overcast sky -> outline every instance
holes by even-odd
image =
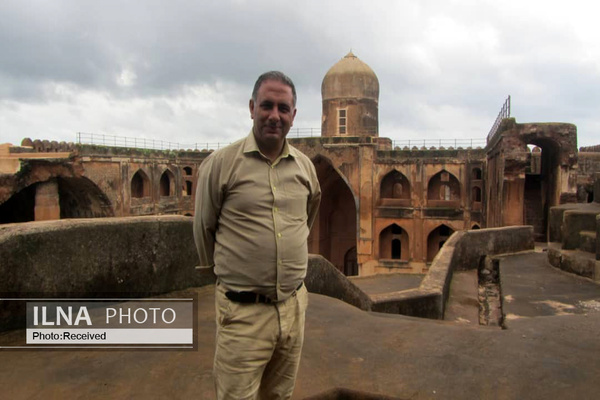
[[[19,144],[23,138],[75,141],[77,132],[157,139],[190,144],[201,142],[229,142],[246,135],[251,126],[247,102],[256,76],[270,69],[281,69],[295,80],[298,93],[296,128],[321,128],[321,82],[328,69],[351,50],[374,70],[380,82],[379,116],[380,136],[394,139],[485,138],[508,94],[512,95],[512,115],[519,122],[568,122],[578,125],[578,146],[600,144],[600,7],[593,1],[468,0],[392,1],[280,1],[238,0],[200,1],[174,0],[168,1],[6,0],[0,1],[0,142]]]

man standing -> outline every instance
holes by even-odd
[[[255,84],[249,106],[253,128],[247,137],[211,154],[200,166],[197,186],[194,225],[194,235],[202,266],[213,266],[218,279],[215,292],[217,332],[214,366],[216,392],[219,399],[288,399],[292,395],[303,342],[305,313],[308,297],[303,283],[307,268],[307,237],[318,210],[321,193],[313,164],[306,156],[288,144],[286,138],[296,113],[296,90],[290,78],[277,70],[260,75]]]

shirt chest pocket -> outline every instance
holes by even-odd
[[[277,211],[282,213],[281,218],[289,218],[295,220],[307,220],[307,202],[309,194],[309,189],[302,183],[297,182],[294,184],[289,184],[283,185],[282,189],[279,194],[280,198],[276,198],[275,204]]]

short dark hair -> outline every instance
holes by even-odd
[[[260,75],[255,84],[252,93],[252,98],[256,103],[257,96],[259,89],[263,82],[269,80],[273,80],[278,81],[290,87],[292,91],[293,99],[293,104],[295,108],[297,98],[295,86],[292,80],[288,76],[283,73],[279,71],[270,71]]]

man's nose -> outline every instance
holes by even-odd
[[[279,121],[280,119],[279,110],[276,108],[278,107],[273,107],[270,111],[268,119],[271,121]]]

